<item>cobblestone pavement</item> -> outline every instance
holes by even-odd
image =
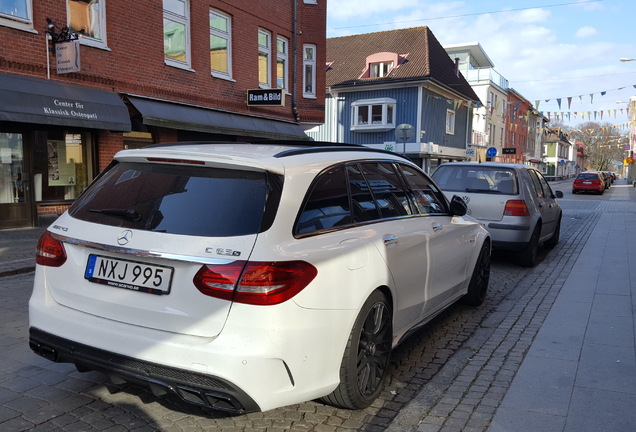
[[[0,365],[0,429],[11,431],[163,431],[167,432],[216,431],[242,431],[275,432],[288,430],[330,432],[359,431],[485,431],[578,255],[579,249],[593,228],[599,212],[609,209],[611,191],[601,198],[563,199],[564,213],[560,243],[533,269],[520,268],[504,255],[496,255],[493,263],[489,296],[480,308],[472,308],[460,305],[452,307],[406,341],[395,350],[385,390],[371,407],[358,411],[341,410],[316,402],[308,402],[262,413],[234,416],[192,407],[173,398],[157,398],[144,388],[131,385],[118,390],[111,387],[104,375],[96,373],[79,373],[70,365],[52,363],[30,352],[27,340],[28,327],[27,304],[31,292],[33,273],[21,274],[0,278],[0,347],[2,354]]]

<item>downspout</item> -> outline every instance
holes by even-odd
[[[292,111],[294,118],[297,123],[301,123],[300,122],[297,105],[297,37],[297,0],[293,0],[293,25],[292,29],[293,33],[292,40],[293,60],[292,73]]]

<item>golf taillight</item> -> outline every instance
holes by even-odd
[[[193,281],[197,289],[204,294],[209,296],[237,302],[255,305],[275,305],[288,300],[304,289],[317,275],[317,269],[312,265],[303,261],[257,262],[236,261],[230,264],[216,265],[204,265],[196,274]]]
[[[47,230],[41,235],[37,245],[35,256],[36,264],[53,267],[59,267],[63,265],[67,258],[63,243],[53,238],[50,232]]]
[[[521,200],[509,200],[506,204],[504,211],[504,216],[529,216],[529,212],[525,201]]]

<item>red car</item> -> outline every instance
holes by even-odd
[[[603,194],[605,190],[605,181],[600,173],[596,172],[581,172],[577,177],[574,182],[572,188],[572,193],[575,194],[579,192],[595,192],[598,194]]]

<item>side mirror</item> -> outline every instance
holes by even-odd
[[[464,216],[467,212],[467,206],[464,200],[460,197],[454,194],[450,202],[450,211],[452,216]]]
[[[563,192],[561,191],[555,191],[555,194],[557,198],[563,198],[564,196]]]

